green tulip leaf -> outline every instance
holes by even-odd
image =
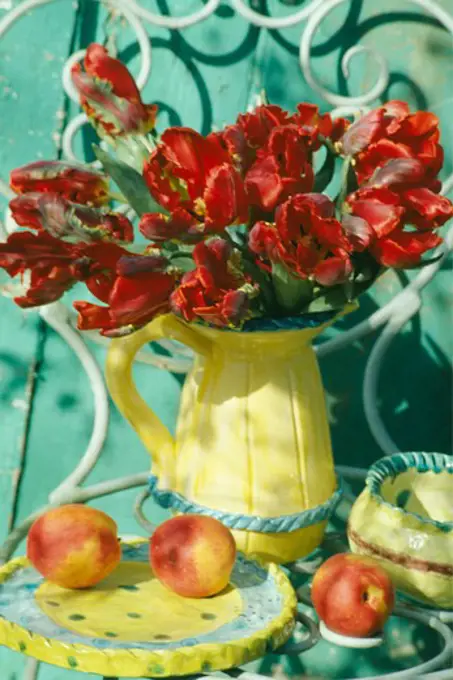
[[[276,297],[278,304],[289,314],[298,313],[307,302],[313,296],[313,283],[308,280],[294,277],[283,265],[274,263],[272,266],[272,279]]]
[[[96,156],[101,163],[105,171],[117,185],[120,190],[127,201],[140,218],[144,213],[152,213],[156,212],[168,214],[168,211],[158,204],[151,194],[144,179],[135,169],[123,162],[114,158],[97,146],[93,145],[93,149]]]

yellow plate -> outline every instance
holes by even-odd
[[[148,542],[123,543],[123,560],[114,573],[95,588],[75,591],[64,589],[45,581],[30,565],[25,557],[13,560],[0,569],[0,643],[50,664],[106,676],[147,677],[181,675],[225,669],[240,665],[259,657],[283,644],[293,632],[296,606],[295,594],[283,571],[275,565],[263,565],[239,555],[232,573],[230,586],[218,596],[198,600],[182,598],[167,590],[153,577],[148,561]]]

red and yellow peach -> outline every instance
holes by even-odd
[[[199,515],[184,515],[175,517],[161,524],[150,539],[150,560],[154,574],[166,587],[182,596],[196,598],[208,597],[217,594],[227,586],[235,560],[236,548],[233,536],[229,529],[216,519]]]
[[[35,521],[29,532],[27,542],[27,556],[34,567],[48,580],[62,587],[78,589],[94,586],[114,570],[121,558],[121,550],[117,535],[117,525],[107,514],[91,507],[77,504],[71,504],[52,509],[44,514]]]
[[[344,635],[356,637],[367,637],[380,631],[393,609],[395,597],[393,584],[388,574],[379,563],[370,557],[347,553],[335,555],[324,562],[315,575],[312,583],[311,596],[314,607],[319,617],[331,631]]]

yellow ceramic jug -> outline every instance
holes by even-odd
[[[154,496],[177,510],[208,513],[222,520],[233,529],[239,550],[280,563],[289,562],[306,555],[320,544],[328,514],[338,497],[332,457],[324,394],[317,362],[311,342],[328,324],[296,330],[245,332],[213,329],[183,322],[171,314],[159,317],[135,334],[112,341],[107,360],[107,381],[112,397],[125,417],[130,421],[153,457]],[[144,343],[169,337],[193,348],[196,356],[194,365],[184,384],[175,440],[139,395],[132,380],[131,367],[135,355]]]

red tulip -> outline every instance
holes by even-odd
[[[401,230],[396,230],[387,237],[376,241],[371,244],[370,250],[378,262],[387,267],[402,268],[419,264],[422,255],[429,250],[439,245],[443,240],[432,232],[405,232]]]
[[[242,131],[247,142],[251,147],[260,148],[266,145],[270,134],[276,127],[284,126],[293,122],[292,116],[278,106],[274,105],[265,105],[257,107],[253,112],[238,115],[237,124]]]
[[[235,264],[235,259],[236,255],[230,243],[220,238],[216,238],[206,242],[201,242],[194,248],[193,257],[196,266],[203,269],[207,276],[212,278],[212,287],[224,289],[235,288],[244,283],[244,277],[242,272]]]
[[[411,115],[407,103],[396,101],[392,101],[379,108],[370,112],[349,127],[341,141],[344,153],[355,157],[354,169],[360,184],[370,179],[374,172],[390,160],[399,158],[416,159],[423,164],[425,185],[437,191],[440,186],[436,179],[443,163],[443,150],[439,143],[438,119],[433,113],[419,111]]]
[[[81,330],[100,329],[102,334],[110,336],[121,335],[136,330],[150,321],[156,316],[169,310],[169,299],[176,282],[176,274],[169,270],[169,262],[158,250],[146,251],[142,254],[134,254],[120,248],[116,258],[113,251],[109,252],[107,248],[112,248],[112,244],[95,244],[88,247],[87,255],[93,257],[102,272],[100,276],[90,278],[87,284],[92,293],[108,306],[104,307],[81,301],[75,302],[74,306],[79,313],[78,326]]]
[[[171,307],[174,312],[183,317],[187,321],[201,319],[215,326],[237,326],[249,316],[250,304],[250,297],[254,292],[252,287],[247,285],[246,279],[235,262],[235,255],[230,244],[221,239],[214,239],[206,243],[202,242],[195,247],[193,255],[197,268],[193,271],[186,273],[181,282],[171,296]]]
[[[362,251],[369,246],[374,234],[372,229],[366,220],[356,215],[345,214],[342,219],[342,225],[343,229],[355,251]]]
[[[18,194],[53,192],[77,204],[89,204],[95,206],[101,206],[109,202],[107,177],[103,173],[83,165],[60,161],[36,161],[15,169],[11,172],[10,179],[11,188]]]
[[[168,261],[159,254],[133,254],[113,243],[68,243],[41,230],[37,234],[30,232],[18,232],[10,235],[7,242],[0,245],[0,266],[13,276],[30,271],[30,284],[26,295],[16,298],[16,303],[23,307],[46,304],[57,300],[77,282],[84,282],[93,294],[109,306],[103,307],[85,302],[78,302],[74,305],[79,312],[79,328],[84,329],[100,328],[104,334],[115,334],[126,329],[134,330],[148,322],[158,314],[169,310],[169,299],[176,280],[175,274],[167,273]]]
[[[43,230],[43,218],[39,206],[42,195],[41,193],[29,193],[18,196],[10,201],[9,206],[14,221],[20,226],[27,227],[32,229]],[[58,199],[58,195],[52,193],[52,196]]]
[[[182,208],[175,208],[170,216],[159,213],[147,213],[142,216],[139,225],[139,230],[147,240],[158,242],[162,242],[172,240],[178,240],[188,242],[197,242],[204,234],[204,227],[203,223],[200,230],[200,222],[186,210]]]
[[[318,262],[313,271],[313,277],[318,284],[328,287],[340,283],[345,282],[349,277],[353,270],[353,268],[350,260],[345,251],[342,255],[334,256],[329,256]]]
[[[278,263],[284,259],[286,251],[279,233],[274,223],[260,221],[255,223],[249,233],[248,241],[249,249],[258,256],[263,256],[273,262]]]
[[[85,72],[79,64],[75,64],[72,69],[72,76],[73,82],[80,95],[81,105],[101,136],[107,136],[111,138],[134,134],[146,134],[154,127],[157,110],[156,104],[143,104],[139,90],[131,74],[123,63],[109,56],[108,51],[101,45],[93,43],[87,49],[84,61]]]
[[[261,257],[267,257],[271,262],[282,263],[292,274],[301,278],[311,277],[322,285],[330,286],[346,280],[352,270],[348,252],[352,251],[352,246],[340,223],[333,217],[334,207],[329,198],[321,194],[298,194],[290,198],[277,209],[275,226],[264,222],[257,222],[249,233],[249,248]]]
[[[332,120],[330,114],[320,114],[318,106],[307,103],[302,103],[297,106],[298,113],[294,117],[294,122],[298,125],[302,127],[310,139],[310,146],[312,150],[318,149],[321,143],[319,135],[334,142],[342,137],[349,125],[349,121],[343,118]]]
[[[43,304],[57,300],[76,282],[78,265],[77,258],[73,245],[64,243],[44,233],[36,234],[29,232],[17,232],[10,235],[6,243],[0,244],[0,267],[4,268],[11,277],[24,274],[26,270],[31,270],[31,277],[29,289],[26,295],[16,298],[15,301],[19,306],[26,307]]]
[[[227,152],[222,146],[217,138],[211,135],[205,138],[190,128],[168,128],[162,136],[161,143],[145,165],[144,176],[151,192],[160,205],[173,212],[173,217],[167,221],[168,238],[180,235],[184,241],[184,229],[192,230],[192,236],[198,231],[201,237],[205,234],[221,232],[227,226],[248,221],[248,205],[241,177],[233,165]],[[142,228],[145,233],[150,229],[159,233],[166,232],[165,223],[160,217],[147,217]],[[181,212],[181,208],[193,215],[192,226],[186,213]]]
[[[314,176],[306,135],[301,128],[294,125],[283,127],[276,127],[270,135],[266,146],[258,152],[257,159],[248,172],[245,179],[245,186],[250,203],[268,212],[294,194],[312,191]]]
[[[414,158],[404,158],[402,157],[389,160],[384,164],[376,169],[373,175],[365,186],[370,187],[387,187],[391,188],[397,186],[400,188],[416,185],[425,181],[425,169],[422,162]]]
[[[71,203],[57,193],[30,193],[18,196],[10,202],[10,207],[14,220],[21,226],[47,231],[51,235],[57,238],[70,238],[85,242],[99,241],[113,241],[132,242],[134,237],[133,226],[127,217],[119,213],[104,213],[90,207]]]
[[[375,237],[379,238],[388,234],[402,225],[402,221],[404,210],[400,205],[400,201],[398,195],[385,188],[372,188],[368,189],[361,189],[349,196],[347,200],[353,216],[359,217],[366,221],[371,228]]]
[[[305,138],[304,149],[305,154],[318,149],[321,143],[321,137],[336,141],[341,138],[350,123],[342,118],[333,121],[329,114],[320,114],[317,106],[306,103],[302,103],[297,106],[298,112],[292,115],[275,105],[258,106],[253,112],[239,115],[236,124],[228,126],[223,130],[214,134],[228,152],[235,165],[240,168],[243,172],[247,172],[259,156],[264,157],[266,154],[264,150],[267,146],[271,135],[277,129],[295,126],[298,130],[299,136]]]
[[[442,239],[431,232],[453,216],[453,206],[449,199],[440,196],[425,188],[410,188],[397,193],[385,188],[363,188],[348,197],[346,203],[350,212],[343,217],[343,227],[357,251],[369,247],[371,253],[382,265],[402,268],[419,263],[422,254],[441,243]],[[404,231],[406,225],[416,227],[417,231]]]
[[[440,227],[447,221],[453,217],[453,204],[448,198],[441,196],[427,188],[419,187],[404,190],[401,195],[401,203],[406,209],[406,216],[407,222],[412,224],[421,229],[428,230]]]
[[[15,299],[18,306],[27,307],[41,305],[57,300],[78,281],[85,281],[88,285],[95,282],[98,276],[104,276],[108,266],[114,266],[119,257],[126,251],[114,244],[101,244],[93,246],[65,242],[42,231],[36,234],[29,232],[17,232],[10,235],[6,243],[0,244],[0,266],[6,270],[10,276],[23,275],[26,271],[30,271],[30,284],[26,295]],[[100,258],[99,247],[103,252]]]
[[[169,310],[169,298],[175,284],[175,276],[164,272],[150,270],[129,277],[119,276],[115,278],[107,300],[109,306],[103,307],[86,302],[75,302],[74,307],[79,313],[78,328],[82,330],[100,329],[102,335],[112,336],[134,331],[147,323],[156,316]]]
[[[360,118],[347,129],[342,139],[342,147],[345,155],[354,156],[361,152],[380,136],[385,132],[385,110],[382,108],[371,111]]]
[[[314,174],[312,164],[312,153],[320,147],[322,138],[337,140],[343,133],[347,126],[347,121],[340,119],[333,122],[329,114],[320,114],[317,106],[309,104],[299,104],[297,113],[291,117],[276,107],[261,107],[251,114],[239,118],[237,127],[242,129],[248,152],[244,150],[244,145],[239,145],[233,150],[240,159],[245,157],[245,161],[239,161],[242,168],[246,171],[245,182],[249,203],[268,213],[294,194],[312,191],[314,180]],[[231,152],[231,141],[239,142],[240,137],[230,132],[223,137],[226,148]],[[259,147],[254,151],[255,161],[250,150],[255,145]]]

